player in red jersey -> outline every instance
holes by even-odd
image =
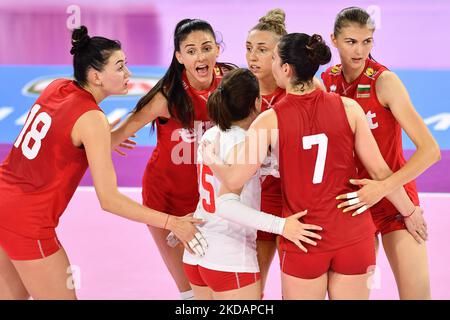
[[[276,103],[285,96],[285,90],[278,87],[272,73],[272,59],[273,51],[277,43],[282,36],[287,34],[285,27],[285,13],[280,9],[275,9],[270,11],[264,16],[259,19],[259,23],[252,28],[247,36],[246,45],[246,58],[249,70],[255,75],[259,83],[261,99],[261,111],[269,110]],[[276,242],[277,235],[258,230],[257,235],[257,256],[260,269],[261,279],[261,287],[263,293],[269,269],[273,259],[277,245]],[[261,185],[261,210],[268,213],[281,217],[282,202],[281,195],[281,183],[279,178],[272,175],[267,175]]]
[[[286,89],[287,95],[271,109],[261,114],[249,128],[255,132],[248,135],[236,165],[228,166],[221,165],[209,144],[205,144],[204,156],[216,176],[232,190],[239,188],[250,178],[261,165],[261,156],[271,146],[274,151],[278,151],[283,198],[283,218],[307,208],[308,214],[302,217],[302,222],[323,227],[320,241],[309,239],[312,235],[305,230],[303,242],[292,243],[281,237],[281,260],[283,297],[287,299],[324,299],[327,292],[330,299],[367,299],[369,295],[368,278],[375,263],[375,246],[373,238],[374,227],[370,214],[355,215],[343,214],[337,207],[336,194],[355,192],[357,187],[350,184],[349,180],[356,172],[355,151],[374,178],[384,179],[392,173],[382,157],[371,134],[361,108],[355,101],[322,91],[314,86],[313,77],[321,64],[328,63],[331,57],[330,50],[318,35],[289,34],[281,38],[274,52],[273,73],[279,86]],[[404,215],[415,207],[402,187],[387,195]],[[255,159],[253,163],[244,159]]]
[[[194,212],[199,199],[195,160],[198,142],[203,132],[211,126],[207,115],[206,102],[210,93],[214,91],[220,82],[223,72],[231,66],[215,63],[219,53],[219,46],[216,41],[215,34],[209,22],[197,19],[184,19],[177,24],[174,35],[174,50],[172,62],[163,78],[145,96],[141,98],[132,114],[113,133],[113,139],[116,144],[151,122],[156,123],[157,133],[157,145],[146,167],[143,179],[143,204],[153,209],[161,210],[175,216],[182,216]],[[166,241],[169,232],[149,226],[150,231],[163,259],[177,286],[183,299],[189,299],[193,297],[189,282],[184,273],[182,263],[183,247],[169,247]]]
[[[286,219],[270,214],[258,212],[255,217],[250,212],[223,206],[215,201],[219,196],[227,193],[251,208],[259,210],[261,202],[261,177],[279,170],[275,168],[267,168],[273,163],[270,156],[264,160],[268,165],[251,178],[241,190],[228,190],[216,179],[199,153],[198,163],[200,199],[194,216],[205,221],[198,229],[208,240],[208,249],[202,257],[194,256],[186,252],[183,259],[186,274],[190,280],[196,299],[232,300],[237,299],[261,299],[260,275],[256,247],[257,230],[280,234],[289,239],[298,239],[297,229],[300,233],[309,226],[302,226],[298,219],[303,213],[293,215]],[[259,86],[256,77],[247,69],[234,69],[224,76],[219,87],[208,99],[207,107],[210,118],[216,125],[205,132],[201,140],[214,140],[216,135],[220,135],[220,156],[223,161],[232,163],[239,151],[239,147],[245,138],[246,130],[259,113],[261,103]]]
[[[69,261],[55,233],[59,219],[69,202],[88,166],[92,174],[97,195],[103,209],[132,220],[171,230],[186,243],[193,240],[198,230],[191,224],[200,220],[191,218],[174,218],[164,213],[149,209],[135,202],[118,192],[115,173],[111,157],[111,140],[110,127],[106,117],[97,104],[111,94],[126,94],[130,73],[126,66],[126,58],[119,42],[100,37],[89,37],[86,26],[74,30],[72,36],[72,49],[75,81],[64,79],[55,80],[44,90],[31,109],[24,126],[5,161],[0,165],[0,299],[25,299],[30,296],[36,299],[76,299],[76,293],[72,286],[67,284]]]
[[[363,206],[370,207],[377,230],[381,235],[384,249],[393,270],[401,299],[430,299],[430,290],[426,246],[424,241],[427,237],[426,223],[422,215],[414,179],[430,166],[440,159],[439,147],[421,118],[415,110],[404,86],[398,76],[371,58],[370,53],[373,46],[373,34],[375,27],[369,15],[363,9],[353,7],[342,10],[336,17],[334,32],[331,36],[333,44],[338,50],[342,64],[331,67],[321,75],[327,90],[356,100],[363,108],[370,128],[385,160],[393,171],[397,171],[395,179],[391,180],[392,184],[369,180],[370,176],[359,161],[358,166],[360,179],[353,182],[364,187],[355,196],[361,201],[345,210],[350,210]],[[417,209],[404,219],[387,199],[382,199],[390,190],[403,185]],[[401,132],[403,128],[416,146],[417,150],[409,161],[404,161]],[[342,205],[347,208],[348,203]]]
[[[259,19],[259,23],[252,28],[249,33],[246,42],[246,57],[249,70],[257,77],[260,86],[261,102],[261,112],[271,108],[285,96],[285,90],[277,86],[276,81],[272,73],[272,57],[274,48],[281,37],[287,34],[285,23],[285,12],[280,9],[272,9],[264,16]],[[269,174],[262,183],[261,202],[261,210],[281,217],[282,204],[281,183],[279,178]],[[270,266],[273,259],[277,244],[276,245],[277,234],[258,231],[257,236],[257,243],[258,259],[261,275],[262,291],[264,291],[265,284]],[[314,76],[314,83],[319,88],[323,87],[319,79]]]

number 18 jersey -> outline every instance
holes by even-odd
[[[11,149],[10,153],[0,166],[0,227],[7,229],[20,235],[34,239],[44,239],[54,237],[59,218],[67,206],[88,166],[85,150],[74,146],[71,139],[72,128],[79,117],[89,110],[100,110],[93,96],[70,80],[59,79],[54,81],[44,90],[31,109],[27,117],[25,124]]]

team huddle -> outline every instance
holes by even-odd
[[[49,85],[31,108],[24,126],[0,169],[0,299],[76,299],[75,289],[66,285],[69,260],[55,232],[59,220],[89,165],[98,199],[103,210],[146,224],[183,299],[262,299],[269,270],[275,254],[279,256],[282,299],[368,299],[370,294],[369,280],[375,268],[380,237],[396,281],[400,299],[431,299],[426,248],[427,227],[419,201],[414,179],[441,158],[439,147],[412,104],[406,89],[399,78],[371,56],[375,27],[368,13],[361,8],[349,7],[337,13],[330,41],[339,53],[341,63],[327,69],[317,78],[318,68],[331,62],[331,49],[319,34],[287,33],[285,26],[285,13],[280,9],[271,10],[249,31],[245,45],[248,69],[217,61],[220,52],[213,27],[202,19],[183,19],[175,26],[173,59],[165,74],[151,90],[141,98],[129,116],[113,131],[98,104],[110,95],[125,94],[130,76],[120,42],[97,36],[90,37],[85,26],[72,31],[74,80],[58,79]],[[157,133],[157,144],[143,173],[142,206],[118,191],[111,151],[131,144],[130,137],[150,122]],[[406,162],[402,148],[402,128],[417,147],[414,155]]]

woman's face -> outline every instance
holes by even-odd
[[[126,56],[122,50],[116,50],[110,56],[107,63],[101,72],[98,73],[99,81],[100,79],[101,87],[107,96],[112,95],[123,94],[127,94],[128,90],[128,83],[131,73],[128,69],[126,65]]]
[[[365,61],[368,57],[373,47],[373,30],[364,25],[362,26],[356,23],[351,23],[342,28],[339,34],[331,36],[333,45],[338,49],[341,61],[343,65],[349,68],[356,69],[363,68]]]
[[[279,39],[277,35],[270,31],[251,30],[249,34],[246,43],[246,58],[249,70],[254,74],[259,81],[263,79],[272,78],[272,57],[275,46]]]
[[[200,90],[208,88],[211,84],[213,76],[213,72],[219,52],[219,47],[216,43],[214,36],[210,32],[204,31],[193,31],[180,43],[180,51],[176,51],[176,57],[179,63],[183,64],[186,70],[187,77],[191,85],[195,88]]]

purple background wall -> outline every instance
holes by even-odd
[[[258,19],[269,10],[278,7],[287,12],[286,23],[289,32],[318,33],[329,39],[336,13],[345,7],[356,5],[371,11],[378,27],[375,36],[374,56],[392,69],[403,70],[450,70],[450,0],[421,1],[417,0],[405,1],[373,0],[369,1],[325,0],[311,1],[289,0],[208,0],[74,0],[0,0],[0,64],[9,65],[25,64],[42,65],[70,65],[70,31],[67,26],[73,16],[73,12],[66,13],[71,4],[79,9],[81,24],[87,25],[91,33],[121,40],[131,65],[144,65],[167,66],[172,56],[173,48],[172,32],[177,22],[186,17],[205,19],[211,23],[225,44],[225,48],[219,60],[232,62],[242,66],[246,65],[244,45],[248,30],[256,24]],[[125,186],[140,185],[141,174],[152,147],[142,147],[125,159],[114,158],[118,167],[134,168],[134,170],[121,170],[119,184]],[[450,161],[449,151],[444,151],[442,161],[429,170],[426,175],[418,180],[421,191],[450,191],[450,179],[441,173],[448,171],[444,168]],[[0,159],[4,159],[10,145],[0,145]],[[332,64],[340,61],[334,49]],[[90,177],[85,178],[83,184],[90,184]],[[433,108],[433,100],[428,107]]]
[[[71,21],[72,11],[66,12],[70,5],[76,5],[79,9],[81,23],[87,26],[91,35],[100,35],[110,38],[120,40],[127,53],[129,61],[133,64],[158,64],[160,60],[160,48],[161,38],[159,15],[151,1],[86,0],[66,1],[32,0],[0,0],[0,64],[44,64],[51,65],[72,64],[72,57],[69,53],[71,47],[70,40],[71,31],[67,28],[67,20]]]
[[[373,11],[375,19],[380,28],[375,35],[375,47],[372,53],[392,69],[450,69],[450,22],[450,0],[421,1],[417,0],[405,1],[376,0],[368,1],[327,0],[313,1],[287,0],[282,1],[264,0],[216,0],[212,1],[198,0],[169,0],[165,1],[137,0],[39,0],[1,0],[0,5],[0,64],[70,64],[69,47],[69,32],[66,26],[66,21],[70,14],[66,13],[67,6],[75,4],[80,8],[81,23],[86,24],[93,34],[100,34],[121,40],[132,64],[167,65],[171,59],[173,47],[172,35],[175,24],[182,18],[196,17],[208,20],[218,32],[222,34],[226,47],[220,60],[233,62],[240,65],[245,65],[244,54],[244,45],[247,32],[256,23],[258,18],[274,7],[283,8],[287,14],[286,20],[288,31],[293,32],[319,33],[328,39],[333,27],[334,17],[339,10],[347,6],[356,5]]]

